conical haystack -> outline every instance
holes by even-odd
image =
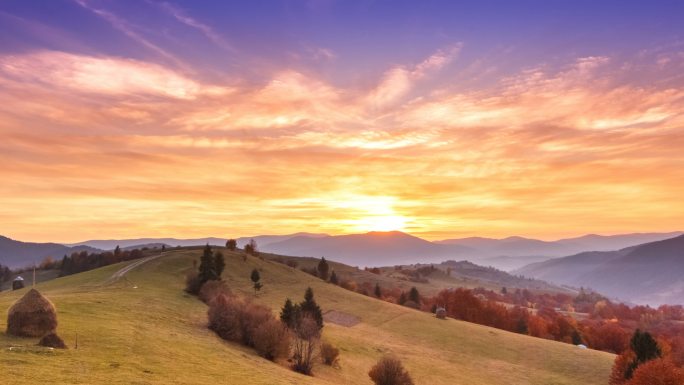
[[[56,330],[57,326],[57,316],[55,307],[50,301],[36,290],[31,288],[23,297],[13,304],[8,313],[7,328],[7,333],[15,336],[32,337],[41,337]]]

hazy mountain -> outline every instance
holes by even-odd
[[[593,234],[572,238],[562,239],[554,241],[545,241],[514,236],[502,239],[497,239],[477,237],[444,240],[435,242],[441,244],[460,245],[476,249],[478,258],[483,258],[504,256],[515,257],[527,256],[562,257],[588,251],[611,251],[645,243],[667,239],[684,234],[680,232],[671,232],[669,233],[640,233],[604,236]]]
[[[532,264],[519,269],[515,273],[566,285],[589,287],[607,295],[637,303],[657,305],[665,303],[673,303],[684,304],[684,234],[670,239],[648,243],[611,252],[587,252],[539,263]]]
[[[330,259],[351,265],[364,266],[385,266],[389,265],[431,262],[440,262],[446,259],[468,255],[473,249],[458,245],[445,245],[433,243],[411,235],[397,231],[391,232],[371,232],[364,234],[360,234],[320,237],[315,238],[304,236],[294,237],[283,241],[261,246],[259,250],[288,255],[319,257],[324,256]]]
[[[72,252],[85,250],[90,251],[98,251],[97,249],[87,246],[80,245],[80,246],[71,247],[55,243],[34,243],[17,241],[0,235],[0,264],[13,268],[17,268],[29,266],[40,262],[46,257],[51,257],[55,259],[60,259],[66,254],[71,254]]]
[[[139,246],[160,245],[164,244],[171,247],[180,246],[199,246],[208,244],[218,246],[224,246],[228,238],[205,237],[207,238],[176,239],[178,238],[140,238],[130,239],[90,240],[72,244],[65,244],[68,246],[78,246],[85,245],[104,250],[112,250],[118,246],[122,248],[130,248]],[[329,236],[326,234],[298,233],[286,235],[262,235],[251,237],[247,237],[237,238],[238,247],[242,247],[252,239],[256,241],[259,246],[288,239],[299,236],[312,237],[322,237]]]

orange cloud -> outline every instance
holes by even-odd
[[[680,226],[684,210],[679,202],[684,189],[684,135],[684,91],[673,85],[639,85],[629,81],[634,69],[609,57],[580,58],[561,69],[533,68],[505,78],[489,86],[471,91],[445,79],[438,89],[423,91],[417,85],[454,61],[460,46],[434,53],[420,64],[390,67],[372,88],[339,87],[321,77],[287,68],[266,75],[260,85],[204,83],[187,73],[149,62],[46,51],[0,57],[0,176],[11,183],[0,184],[0,220],[11,225],[6,234],[30,240],[78,240],[89,237],[239,235],[307,230],[335,233],[396,227],[432,238],[469,234],[500,236],[515,234],[549,237],[595,232],[674,230]]]

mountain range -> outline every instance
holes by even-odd
[[[673,238],[607,252],[585,252],[566,257],[528,265],[515,271],[514,273],[561,284],[577,287],[588,287],[605,295],[635,303],[655,305],[666,304],[684,304],[684,234]]]
[[[237,238],[238,247],[242,247],[253,238],[257,242],[258,250],[287,255],[318,257],[322,256],[348,264],[362,266],[383,266],[400,264],[441,262],[448,259],[467,260],[481,265],[492,266],[502,270],[511,271],[529,264],[588,251],[612,251],[644,243],[671,238],[682,234],[682,232],[662,233],[643,233],[606,236],[593,235],[549,241],[518,237],[498,239],[477,237],[431,241],[398,231],[343,235],[332,235],[305,232],[283,235],[265,235]],[[71,244],[41,243],[24,243],[3,238],[5,243],[0,242],[0,263],[14,267],[26,266],[38,262],[46,256],[58,257],[85,248],[92,250],[113,250],[117,245],[123,248],[133,248],[151,244],[173,246],[224,245],[227,238],[208,237],[188,239],[168,238],[150,238],[91,240]]]

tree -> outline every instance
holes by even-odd
[[[237,246],[237,243],[235,239],[228,239],[226,243],[226,248],[231,251],[232,251],[236,250]]]
[[[416,287],[412,287],[409,292],[408,299],[411,301],[416,302],[414,303],[419,304],[421,303],[420,299],[420,295]]]
[[[315,320],[308,316],[303,316],[297,324],[294,331],[295,339],[293,349],[293,360],[292,369],[300,373],[310,375],[312,372],[316,349],[319,343],[320,337],[320,329]]]
[[[300,307],[302,315],[302,317],[309,317],[315,321],[319,329],[323,327],[323,319],[322,312],[319,306],[315,301],[313,291],[310,286],[305,292],[304,301],[300,303]]]
[[[210,280],[217,280],[218,278],[215,262],[211,247],[207,244],[204,249],[203,254],[200,260],[199,271],[198,278],[202,284]]]
[[[216,273],[219,280],[225,267],[225,260],[223,254],[219,251],[217,251],[214,255],[214,261]]]
[[[684,370],[675,366],[671,361],[661,358],[651,360],[638,367],[634,373],[631,381],[629,381],[628,385],[677,385],[684,384]]]
[[[381,289],[379,285],[380,284],[376,282],[375,288],[374,290],[374,294],[377,298],[381,298],[382,297],[382,293]]]
[[[324,257],[322,257],[317,266],[318,275],[322,280],[327,281],[328,279],[329,270],[329,266],[327,262]]]
[[[338,278],[334,270],[333,270],[330,276],[329,282],[336,285],[339,283]]]
[[[251,239],[244,249],[247,254],[250,254],[255,256],[258,255],[257,246],[257,244],[255,240],[253,239]]]
[[[630,379],[638,366],[654,359],[660,358],[662,354],[661,350],[656,341],[649,332],[641,332],[638,328],[633,335],[630,344],[630,349],[635,353],[635,358],[625,374],[626,378]]]
[[[259,271],[255,268],[252,272],[250,278],[254,285],[255,295],[257,294],[257,290],[258,292],[262,287],[263,286],[260,282],[260,275]]]
[[[406,294],[403,292],[402,291],[397,301],[398,304],[400,305],[404,305],[407,301]]]
[[[280,319],[289,329],[294,330],[297,323],[300,317],[300,308],[299,304],[295,304],[288,298],[287,298],[284,305],[281,310]]]
[[[122,253],[119,245],[117,245],[114,251],[114,255],[117,259],[121,257],[121,253]]]
[[[414,384],[408,372],[403,367],[401,361],[396,358],[386,356],[381,358],[369,372],[368,375],[376,385],[412,385]]]
[[[162,253],[165,252],[166,248],[166,245],[164,244],[162,244],[161,251]]]

